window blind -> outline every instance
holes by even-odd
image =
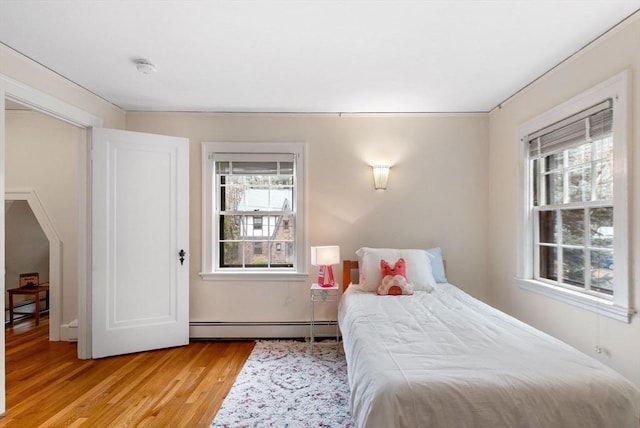
[[[215,163],[215,174],[220,175],[294,175],[294,157],[290,154],[262,154],[252,159],[248,156],[244,154],[239,155],[230,153],[228,154],[216,155],[217,160]]]
[[[610,135],[612,131],[613,113],[612,106],[613,104],[611,99],[607,99],[601,103],[593,106],[563,120],[535,132],[527,137],[529,148],[529,154],[531,158],[541,157],[564,150],[570,147],[595,139],[600,139]]]

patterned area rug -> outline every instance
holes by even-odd
[[[258,341],[253,351],[224,401],[211,427],[226,427],[230,428],[249,427],[352,427],[349,409],[349,388],[347,378],[346,362],[341,344],[338,351],[335,343],[320,343],[315,345],[311,355],[308,343],[289,341]]]

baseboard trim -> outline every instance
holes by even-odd
[[[78,323],[77,319],[67,324],[62,324],[60,327],[60,340],[62,341],[77,342],[78,338]]]
[[[190,322],[190,338],[195,339],[240,339],[263,338],[306,338],[310,337],[310,322]],[[315,321],[315,337],[336,337],[336,321]]]

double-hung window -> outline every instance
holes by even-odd
[[[280,273],[282,278],[296,279],[294,274],[302,274],[304,269],[303,172],[303,144],[217,143],[203,143],[204,194],[203,225],[203,277],[207,279],[225,278],[258,278],[273,279]]]
[[[613,261],[614,214],[613,209],[613,173],[612,100],[608,100],[568,119],[567,123],[535,133],[529,137],[529,155],[532,172],[531,186],[534,235],[534,277],[569,288],[604,297],[613,295],[613,279],[615,272]]]
[[[526,288],[623,320],[628,320],[631,313],[629,302],[627,257],[628,252],[626,176],[626,100],[626,79],[620,76],[523,125],[521,132],[523,164],[523,211],[520,245],[525,247],[521,253],[519,276]]]

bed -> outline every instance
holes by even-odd
[[[431,291],[415,290],[412,295],[382,296],[350,284],[352,270],[359,267],[357,261],[344,260],[343,265],[343,282],[345,289],[339,304],[339,323],[342,333],[351,391],[350,403],[354,426],[368,428],[439,427],[541,427],[550,428],[589,427],[636,428],[640,426],[640,390],[623,377],[601,363],[565,344],[481,302],[449,283],[436,283]]]

